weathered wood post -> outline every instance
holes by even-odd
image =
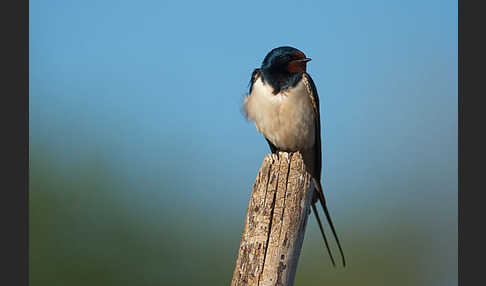
[[[311,177],[306,171],[300,152],[292,153],[279,152],[279,155],[270,154],[265,157],[254,184],[250,199],[231,285],[260,286],[267,286],[274,285],[289,286],[293,285],[295,274],[303,240],[308,217],[310,212],[310,206],[314,189]]]

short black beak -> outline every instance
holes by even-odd
[[[310,58],[306,58],[304,59],[298,60],[302,62],[308,62],[312,60]]]

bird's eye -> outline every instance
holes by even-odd
[[[291,57],[287,55],[284,55],[280,57],[279,62],[283,63],[287,63],[291,61],[292,59]]]

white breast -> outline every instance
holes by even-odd
[[[253,84],[252,93],[244,99],[244,109],[248,119],[254,121],[255,125],[258,130],[262,134],[281,150],[286,151],[292,151],[303,150],[312,147],[315,141],[315,115],[313,110],[312,103],[302,80],[293,88],[281,92],[276,95],[272,94],[273,88],[268,84],[264,84],[260,77]]]

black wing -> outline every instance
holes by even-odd
[[[312,102],[315,114],[315,157],[316,155],[314,166],[314,181],[316,188],[316,192],[321,205],[322,206],[327,219],[337,243],[342,258],[343,266],[347,265],[346,264],[344,254],[333,224],[329,212],[327,208],[325,199],[321,183],[322,156],[321,145],[321,131],[320,122],[319,99],[316,87],[311,77],[307,73],[303,73],[303,79]],[[331,254],[324,232],[323,228],[318,215],[317,210],[314,205],[313,206],[314,212],[318,221],[319,227],[327,248],[332,261],[335,266],[334,260]],[[313,205],[316,202],[313,201]]]
[[[257,79],[261,76],[261,70],[258,68],[256,69],[252,72],[252,75],[250,81],[249,94],[251,94],[252,89],[253,85]]]

